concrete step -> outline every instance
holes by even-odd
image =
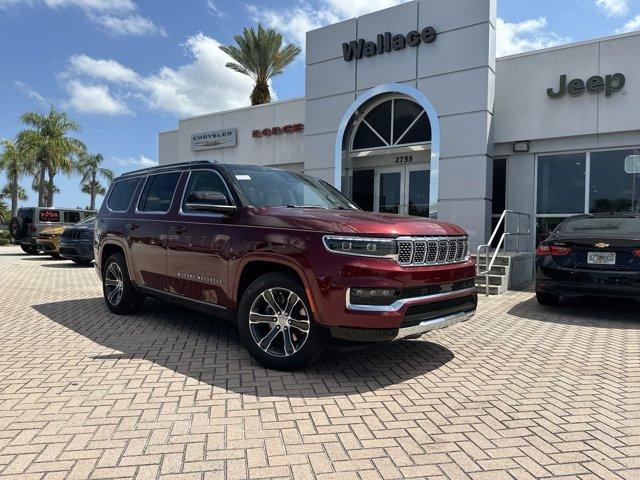
[[[492,275],[500,275],[507,276],[509,272],[509,266],[495,265],[494,265],[490,271],[491,276]],[[484,265],[480,265],[482,266],[479,266],[479,270],[483,272],[486,267]]]
[[[494,262],[494,266],[506,266],[506,267],[510,266],[511,261],[511,257],[499,255]],[[478,265],[483,266],[487,265],[486,258],[484,255],[480,255],[478,258],[477,255],[472,255]],[[491,256],[488,261],[491,262]]]
[[[505,289],[507,286],[507,277],[503,275],[493,275],[489,274],[489,285],[505,286]],[[477,275],[475,281],[476,279],[476,284],[484,284],[486,280],[486,275]]]
[[[489,294],[492,295],[498,295],[505,292],[507,287],[495,286],[490,285],[489,288]],[[483,296],[486,292],[486,290],[484,284],[479,284],[481,285],[476,285],[476,289],[479,294],[483,294]]]

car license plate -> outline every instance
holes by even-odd
[[[588,264],[601,265],[616,265],[616,253],[608,252],[589,252],[587,260]]]

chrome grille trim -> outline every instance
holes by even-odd
[[[469,244],[467,236],[449,236],[445,237],[401,237],[397,238],[398,246],[398,263],[403,266],[443,265],[457,263],[468,260],[469,256]]]

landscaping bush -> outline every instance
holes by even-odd
[[[10,234],[8,230],[0,230],[0,239],[10,239]]]
[[[0,238],[0,246],[10,245],[10,240],[6,238]]]

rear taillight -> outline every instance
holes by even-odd
[[[540,245],[536,251],[536,256],[566,256],[570,254],[572,250],[570,247],[561,246],[555,245]]]
[[[633,250],[633,252],[634,256],[639,257],[640,257],[640,248],[638,249]]]

